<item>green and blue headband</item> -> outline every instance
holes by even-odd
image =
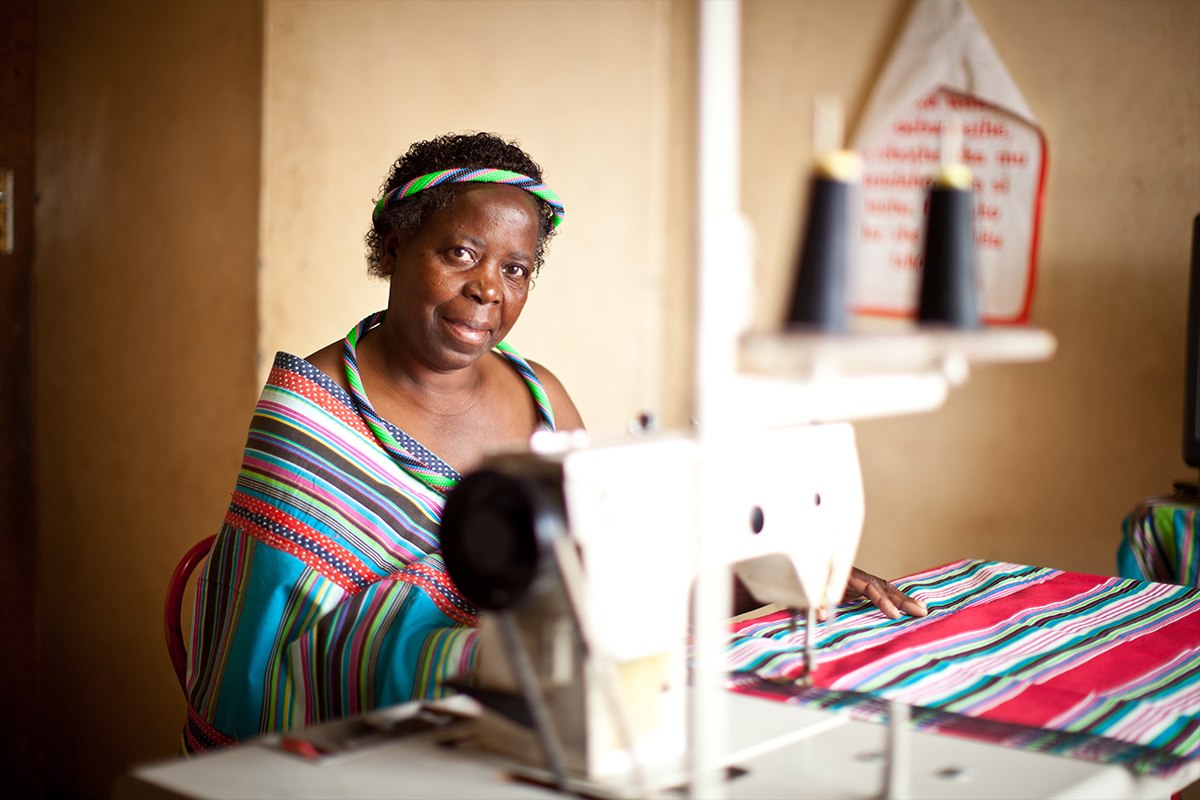
[[[562,220],[565,210],[557,194],[539,181],[515,172],[497,169],[456,168],[422,175],[389,192],[376,203],[372,219],[377,221],[388,208],[404,199],[425,189],[443,184],[473,182],[506,184],[525,190],[548,204],[553,212],[552,226],[556,229]]]

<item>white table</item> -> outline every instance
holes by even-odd
[[[476,749],[469,739],[469,726],[446,731],[423,733],[323,759],[307,759],[281,750],[278,736],[270,736],[228,750],[192,759],[145,765],[134,769],[117,788],[116,799],[171,798],[239,799],[252,798],[355,798],[497,798],[548,798],[562,795],[550,789],[514,779],[507,761]],[[734,694],[731,701],[733,764],[747,772],[726,784],[729,798],[809,798],[825,800],[883,797],[887,770],[887,728],[827,712]],[[1135,776],[1122,767],[1009,749],[961,738],[912,732],[908,734],[910,797],[955,800],[1009,798],[1087,798],[1165,798],[1200,778],[1200,761],[1165,779]],[[799,739],[783,747],[756,754],[762,742],[781,736]],[[458,744],[438,744],[448,738]]]

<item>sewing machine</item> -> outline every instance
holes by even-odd
[[[531,453],[496,456],[451,492],[443,517],[442,546],[448,570],[462,593],[482,608],[479,666],[473,683],[461,687],[485,706],[476,731],[480,746],[509,756],[560,787],[585,787],[588,794],[606,796],[636,785],[640,796],[683,781],[687,751],[687,646],[690,591],[696,576],[693,509],[698,508],[700,446],[694,436],[654,435],[589,446],[576,435],[535,437]],[[815,425],[760,432],[739,440],[738,462],[762,465],[754,480],[730,479],[723,489],[725,504],[741,511],[742,524],[722,539],[723,558],[759,602],[784,605],[811,625],[816,608],[830,608],[842,597],[863,522],[863,494],[853,431],[849,425]]]

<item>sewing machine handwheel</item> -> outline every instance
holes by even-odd
[[[565,529],[562,495],[532,476],[485,469],[464,477],[448,496],[442,517],[441,547],[448,573],[463,596],[479,607],[494,610],[514,607],[529,599],[536,585],[557,574],[552,545],[553,539]]]

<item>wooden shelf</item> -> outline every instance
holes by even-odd
[[[990,327],[977,330],[914,329],[893,333],[855,332],[829,334],[802,332],[746,334],[740,342],[740,368],[743,373],[785,379],[808,379],[828,375],[879,375],[924,373],[933,370],[945,371],[952,382],[970,366],[994,363],[1018,363],[1042,361],[1052,357],[1057,343],[1052,334],[1040,329],[1020,327]]]

